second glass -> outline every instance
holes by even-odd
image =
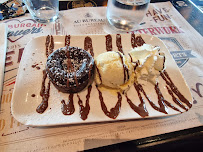
[[[59,11],[59,1],[57,0],[24,0],[24,2],[26,5],[32,17],[37,21],[41,23],[46,23],[54,21],[57,19]]]
[[[108,0],[107,9],[107,19],[110,24],[118,29],[126,31],[129,31],[135,29],[135,28],[142,20],[148,8],[148,4],[150,3],[150,0]]]

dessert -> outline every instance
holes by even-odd
[[[120,52],[111,51],[100,54],[95,60],[96,68],[96,75],[95,80],[98,86],[103,86],[109,88],[125,90],[130,87],[130,86],[134,81],[133,67],[130,61],[130,60]]]
[[[120,52],[117,52],[111,51],[100,54],[95,60],[96,68],[96,81],[97,85],[101,85],[105,87],[108,87],[116,89],[127,90],[134,82],[135,81],[143,80],[146,82],[150,81],[151,82],[155,84],[158,80],[159,75],[160,77],[160,72],[164,70],[165,57],[164,53],[159,52],[160,48],[159,47],[155,47],[149,44],[143,44],[142,46],[133,48],[129,53],[127,57]]]
[[[160,77],[160,72],[164,70],[165,68],[165,54],[159,51],[160,49],[159,47],[155,47],[149,44],[143,44],[142,46],[133,48],[128,54],[131,61],[134,67],[137,81],[142,80],[146,81],[147,82],[149,81],[155,84],[158,80],[159,75]]]
[[[69,93],[74,93],[79,92],[85,88],[88,84],[94,72],[94,60],[92,56],[86,51],[80,48],[76,47],[69,47],[71,46],[67,47],[60,48],[55,51],[51,54],[49,56],[47,60],[46,67],[46,72],[49,78],[56,88],[62,92]]]
[[[182,110],[176,107],[178,106],[187,111],[192,105],[178,89],[173,81],[165,70],[165,57],[164,53],[161,53],[159,47],[155,47],[149,44],[145,44],[144,40],[139,36],[135,38],[133,34],[131,36],[131,46],[134,47],[128,54],[124,55],[122,48],[120,36],[116,41],[118,52],[113,51],[111,34],[106,36],[108,43],[106,43],[106,50],[109,51],[98,55],[95,59],[95,66],[93,57],[94,55],[92,41],[91,37],[85,37],[84,42],[84,46],[85,50],[81,49],[77,47],[69,47],[70,43],[65,43],[66,47],[59,49],[52,53],[51,53],[54,48],[53,41],[49,41],[51,44],[46,43],[46,50],[51,50],[45,53],[49,55],[46,66],[46,70],[43,70],[43,76],[42,87],[40,94],[42,97],[42,101],[36,110],[38,113],[42,113],[47,109],[50,92],[50,82],[52,82],[56,88],[63,92],[70,93],[68,99],[65,98],[61,100],[61,110],[64,115],[72,115],[75,111],[75,102],[74,93],[77,93],[79,109],[79,115],[82,120],[86,120],[92,106],[90,103],[92,94],[95,101],[94,94],[90,91],[94,89],[94,85],[88,85],[89,82],[94,73],[94,65],[95,67],[95,77],[96,87],[102,110],[106,116],[112,119],[116,119],[119,115],[122,105],[125,104],[125,100],[122,100],[122,96],[125,96],[127,102],[132,110],[142,117],[150,116],[151,110],[149,106],[153,109],[162,113],[167,114],[169,113],[168,108],[169,108],[182,113]],[[117,93],[117,99],[110,97],[109,92],[102,89],[105,88]],[[87,85],[86,100],[78,92],[85,88]],[[50,79],[46,87],[46,82],[47,75]],[[153,82],[154,85],[148,85],[148,82]],[[92,56],[85,51],[86,50],[91,52]],[[169,102],[172,100],[177,106]],[[106,105],[105,101],[111,101]],[[158,81],[158,77],[160,77],[160,84]],[[140,41],[136,41],[138,37]],[[155,97],[151,95],[155,93]],[[168,92],[167,95],[163,92]],[[163,84],[165,89],[163,91]],[[150,104],[146,104],[147,101]],[[71,37],[69,37],[69,42]],[[141,83],[146,82],[146,84]]]

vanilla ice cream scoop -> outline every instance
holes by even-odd
[[[119,52],[110,51],[108,52],[103,53],[96,57],[95,61],[96,67],[96,75],[95,80],[97,84],[97,85],[101,85],[107,87],[124,90],[128,88],[134,81],[133,67],[129,59],[121,53]]]
[[[137,80],[141,80],[150,81],[154,83],[158,82],[157,81],[161,71],[165,69],[165,54],[161,52],[159,47],[155,47],[149,44],[144,44],[143,46],[134,48],[129,54],[131,61],[135,68],[135,72]]]

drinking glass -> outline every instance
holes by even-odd
[[[57,0],[24,0],[24,2],[26,5],[32,17],[37,21],[41,23],[46,23],[54,21],[57,19],[59,11],[59,1]]]
[[[107,9],[107,19],[110,24],[118,29],[126,31],[129,31],[135,29],[135,28],[142,20],[148,8],[148,4],[150,3],[150,0],[108,0]]]

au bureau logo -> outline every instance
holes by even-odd
[[[82,19],[74,20],[74,26],[84,26],[84,25],[88,26],[95,25],[93,26],[100,24],[105,24],[106,20],[105,18],[94,18],[94,14],[89,12],[86,13],[85,12]]]

